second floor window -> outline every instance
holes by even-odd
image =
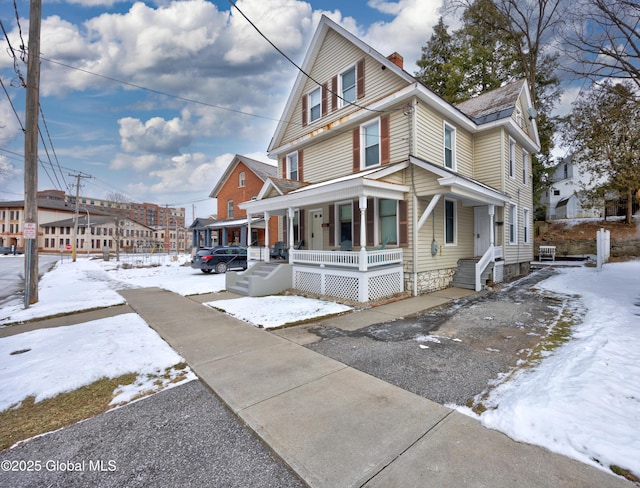
[[[372,123],[362,126],[362,131],[364,155],[364,166],[367,167],[380,164],[380,138],[379,121],[377,120]]]
[[[356,73],[355,66],[340,74],[341,90],[341,95],[342,99],[340,102],[341,106],[348,105],[346,104],[355,102],[356,98]]]
[[[309,121],[311,122],[317,120],[321,117],[321,89],[319,86],[318,88],[309,93]]]
[[[522,153],[522,183],[525,185],[529,184],[528,183],[528,154],[525,150]]]
[[[227,218],[233,218],[234,214],[234,211],[233,200],[229,200],[227,203]]]
[[[444,161],[445,167],[455,170],[455,130],[452,126],[445,125],[444,130]]]
[[[245,187],[246,181],[245,171],[239,173],[239,187],[241,188]]]
[[[287,155],[286,160],[286,177],[291,180],[298,180],[298,156],[297,152]]]
[[[515,174],[515,164],[516,144],[514,140],[510,139],[509,148],[509,176],[514,178]]]

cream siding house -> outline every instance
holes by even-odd
[[[402,58],[395,53],[387,58],[324,16],[313,38],[302,66],[303,72],[297,78],[268,151],[278,162],[278,178],[299,180],[287,192],[275,180],[268,180],[256,200],[239,204],[248,214],[267,219],[281,217],[279,236],[289,249],[288,258],[294,289],[364,301],[406,291],[415,295],[451,286],[464,286],[478,290],[489,280],[498,281],[524,273],[533,257],[532,226],[532,187],[530,179],[530,155],[540,150],[536,125],[526,81],[518,81],[454,107],[426,88],[402,68]],[[297,161],[297,175],[289,171],[291,160]]]

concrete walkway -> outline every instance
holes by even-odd
[[[499,432],[484,428],[475,420],[302,347],[309,340],[294,328],[273,333],[252,326],[202,305],[192,298],[186,298],[158,288],[120,290],[130,306],[174,348],[182,355],[197,375],[312,488],[381,487],[553,487],[632,487],[631,483],[602,471],[534,446],[515,442]],[[407,300],[331,319],[332,326],[356,328],[413,313],[451,300],[460,290],[452,290]]]

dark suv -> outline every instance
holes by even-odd
[[[191,262],[191,267],[195,269],[199,269],[204,273],[210,273],[213,271],[216,273],[224,273],[229,269],[236,268],[247,269],[247,249],[236,246],[218,246],[210,249],[202,249],[197,252]]]

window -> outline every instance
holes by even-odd
[[[339,241],[341,245],[347,242],[349,243],[348,247],[351,247],[352,240],[352,203],[338,205],[339,237]]]
[[[519,127],[523,127],[523,123],[522,112],[520,108],[516,108],[516,121]]]
[[[529,210],[524,208],[523,213],[523,243],[528,244],[530,240],[529,216]]]
[[[287,155],[286,160],[286,174],[288,179],[293,180],[298,180],[298,156],[297,152]]]
[[[522,183],[525,185],[529,184],[528,183],[528,165],[529,163],[528,158],[528,154],[527,152],[523,150],[522,155]]]
[[[457,234],[456,229],[456,202],[453,200],[445,200],[445,243],[450,245],[456,243]]]
[[[234,214],[233,204],[233,200],[229,200],[227,203],[227,218],[233,218]]]
[[[556,196],[560,196],[560,190],[556,189],[553,190],[553,195]]]
[[[515,174],[515,151],[516,145],[514,140],[510,138],[509,145],[509,176],[514,178]]]
[[[455,129],[452,127],[445,124],[444,131],[444,161],[445,167],[455,170]]]
[[[341,106],[351,103],[355,102],[356,98],[356,73],[355,66],[340,74],[341,91],[341,95],[342,99],[340,102]]]
[[[380,236],[380,242],[383,244],[397,244],[398,240],[397,223],[397,200],[381,199],[379,202]]]
[[[375,120],[375,121],[367,125],[362,126],[362,133],[364,152],[364,166],[367,167],[380,164],[380,131],[379,120]]]
[[[517,244],[517,208],[515,204],[510,204],[509,209],[509,244]]]
[[[566,164],[565,163],[563,167],[564,179],[568,179],[568,165]]]
[[[321,117],[321,90],[319,86],[318,88],[309,93],[309,121],[315,121]]]
[[[244,188],[246,183],[246,176],[244,171],[241,171],[238,176],[239,180],[238,184],[240,188]]]

